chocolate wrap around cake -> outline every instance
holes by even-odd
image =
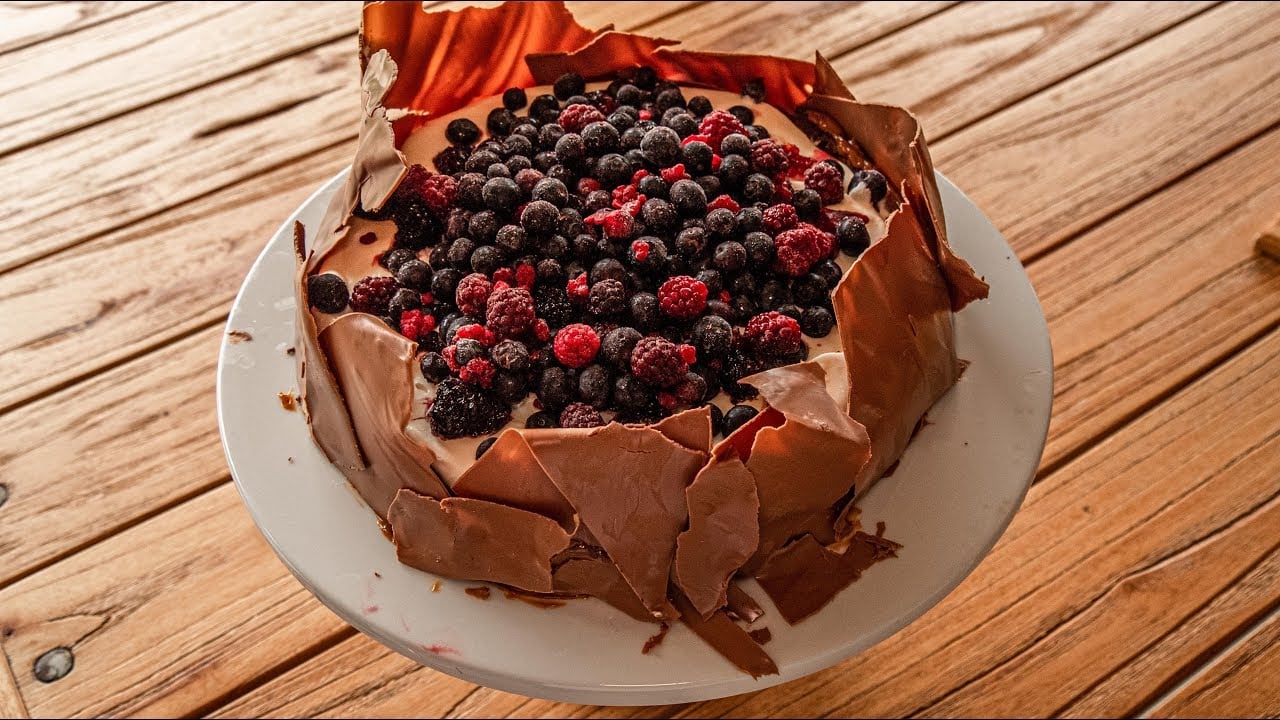
[[[365,6],[359,46],[363,79],[359,146],[349,174],[318,227],[297,230],[298,357],[303,405],[314,439],[379,517],[389,523],[401,562],[443,576],[494,582],[529,592],[595,596],[637,618],[656,622],[678,618],[744,671],[757,676],[777,670],[734,610],[735,577],[755,576],[788,623],[804,620],[897,547],[891,540],[859,530],[855,502],[901,455],[923,413],[956,382],[961,370],[953,335],[953,313],[987,294],[987,285],[950,248],[931,162],[918,121],[903,108],[857,102],[821,54],[813,61],[683,50],[670,40],[581,27],[561,3],[510,3],[497,7],[428,12],[418,3],[371,3]],[[412,133],[439,118],[511,89],[550,84],[568,72],[590,81],[608,80],[642,66],[683,87],[732,92],[754,87],[816,146],[851,169],[877,170],[889,180],[885,234],[846,269],[831,295],[840,354],[776,367],[742,379],[761,393],[763,411],[716,444],[707,407],[687,409],[651,425],[613,423],[591,428],[503,428],[485,454],[456,478],[443,478],[432,468],[438,456],[407,424],[423,412],[413,391],[418,369],[417,345],[371,314],[349,311],[331,315],[312,310],[307,281],[343,246],[358,241],[351,227],[357,209],[374,214],[388,202],[410,169],[403,150]]]

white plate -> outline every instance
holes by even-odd
[[[292,225],[296,218],[313,230],[344,175],[340,174],[309,198],[278,231],[251,269],[230,313],[227,329],[249,331],[252,341],[222,344],[217,389],[219,422],[228,464],[251,516],[284,563],[324,604],[361,631],[420,663],[468,681],[519,694],[578,703],[622,705],[684,703],[758,690],[824,669],[884,639],[924,613],[960,583],[990,550],[1017,510],[1039,462],[1047,432],[1052,394],[1052,358],[1045,318],[1023,268],[999,232],[966,196],[938,175],[953,246],[991,284],[991,299],[971,305],[956,317],[958,355],[973,362],[956,386],[928,413],[931,423],[915,438],[894,474],[874,487],[861,503],[865,525],[886,521],[889,537],[904,544],[897,558],[876,565],[821,612],[796,626],[787,626],[757,588],[753,593],[769,613],[756,626],[768,626],[774,638],[766,647],[781,674],[756,680],[741,673],[677,622],[659,648],[644,656],[640,649],[655,627],[631,619],[595,599],[573,601],[561,609],[539,609],[496,593],[486,602],[464,594],[465,587],[479,584],[445,579],[439,592],[430,592],[435,577],[399,564],[370,511],[313,444],[300,413],[283,411],[277,393],[296,390],[294,358],[285,352],[294,342]]]

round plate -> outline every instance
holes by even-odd
[[[887,536],[904,544],[897,558],[877,564],[818,614],[789,627],[753,582],[746,587],[768,612],[754,627],[768,626],[773,636],[766,648],[779,667],[779,675],[755,679],[738,671],[678,622],[653,653],[640,652],[656,627],[633,620],[596,599],[576,600],[556,609],[541,609],[497,593],[483,602],[463,592],[478,583],[443,579],[434,593],[435,577],[400,564],[371,512],[313,443],[300,412],[284,411],[277,394],[296,391],[294,317],[292,229],[295,218],[314,230],[345,172],[321,188],[283,224],[251,269],[229,315],[228,331],[248,331],[253,340],[238,340],[228,333],[221,350],[217,390],[219,424],[228,462],[241,496],[262,533],[295,576],[332,610],[355,627],[415,661],[462,679],[506,691],[567,702],[622,705],[684,703],[758,690],[824,669],[882,640],[924,613],[957,586],[989,551],[1015,514],[1038,465],[1048,428],[1052,391],[1052,359],[1046,323],[1025,271],[1001,235],[974,204],[942,176],[938,177],[952,243],[991,285],[990,300],[974,303],[956,316],[958,355],[972,362],[960,380],[928,413],[930,424],[916,436],[893,475],[879,482],[861,501],[863,524],[887,523]]]

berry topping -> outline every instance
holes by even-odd
[[[774,141],[765,139],[754,142],[751,147],[750,158],[752,168],[757,172],[776,177],[785,175],[789,166],[788,154],[784,147]]]
[[[778,234],[774,240],[776,248],[776,266],[778,270],[787,275],[794,277],[804,274],[816,262],[824,257],[824,249],[829,250],[829,242],[822,231],[809,223],[799,223],[796,227]]]
[[[721,110],[711,112],[704,117],[698,127],[698,132],[708,137],[707,144],[712,148],[720,148],[725,138],[731,134],[745,134],[745,128],[738,118],[729,112]]]
[[[468,436],[478,436],[496,431],[510,420],[510,409],[508,404],[479,387],[447,377],[437,387],[437,393],[428,413],[433,431],[439,436],[447,439]]]
[[[876,205],[886,196],[888,189],[888,182],[884,175],[874,170],[856,170],[852,174],[849,186],[850,192],[860,185],[868,187],[871,202]]]
[[[492,289],[491,281],[485,275],[478,273],[473,273],[464,277],[458,282],[455,295],[455,301],[459,310],[467,316],[476,318],[484,317],[486,304]]]
[[[600,340],[596,333],[590,326],[578,322],[565,327],[556,334],[553,347],[555,356],[561,363],[570,368],[580,368],[585,366],[595,359],[600,347]]]
[[[486,388],[490,388],[496,370],[490,360],[477,357],[469,360],[459,369],[459,378],[464,382]]]
[[[451,143],[455,145],[472,145],[479,139],[481,131],[474,121],[464,118],[460,118],[452,121],[447,125],[445,133],[446,139]]]
[[[445,379],[450,374],[450,367],[442,355],[437,352],[427,352],[421,356],[419,363],[420,369],[424,377],[431,382],[438,383]]]
[[[522,336],[531,330],[536,319],[533,297],[528,290],[521,287],[498,290],[489,297],[486,312],[486,322],[488,328],[496,338],[502,339]]]
[[[775,204],[763,210],[763,225],[766,230],[775,235],[796,225],[799,221],[795,207],[789,204]]]
[[[390,301],[397,288],[395,278],[387,276],[370,276],[359,281],[352,290],[350,296],[350,304],[353,310],[378,315],[387,315]]]
[[[593,316],[606,317],[617,315],[625,311],[626,307],[626,295],[623,283],[615,279],[605,279],[590,287],[588,299],[588,310]]]
[[[752,419],[759,413],[754,407],[739,404],[731,407],[723,416],[723,432],[726,436],[732,433]]]
[[[559,420],[561,428],[588,428],[604,425],[603,418],[595,408],[588,404],[580,402],[574,402],[566,406],[561,412]]]
[[[708,294],[708,290],[705,284],[689,276],[676,276],[665,281],[658,290],[659,306],[663,313],[678,320],[690,320],[698,317],[705,310]]]
[[[399,317],[400,333],[416,343],[424,335],[435,329],[436,321],[432,315],[425,315],[418,309],[403,311]]]
[[[476,449],[475,458],[478,460],[494,445],[497,439],[496,437],[490,437],[485,439],[478,444]]]
[[[743,335],[744,343],[758,355],[776,358],[794,354],[804,348],[799,323],[794,319],[776,311],[770,311],[754,316],[748,323]]]
[[[339,313],[347,307],[349,299],[349,292],[345,281],[337,275],[332,273],[324,273],[308,277],[308,297],[311,305],[322,312],[327,313]]]
[[[529,416],[526,421],[526,428],[535,429],[546,429],[556,427],[558,422],[556,416],[547,411],[539,411]]]
[[[630,365],[632,374],[644,381],[658,387],[670,387],[680,382],[688,371],[688,365],[681,353],[679,346],[663,337],[644,337],[637,342],[631,354]]]

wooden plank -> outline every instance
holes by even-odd
[[[120,17],[144,10],[155,5],[157,0],[140,0],[136,2],[0,2],[0,54],[41,42],[57,36],[69,34]]]
[[[1280,555],[1274,552],[1247,575],[1203,609],[1128,663],[1054,714],[1058,716],[1078,718],[1114,717],[1135,713],[1135,709],[1150,706],[1150,702],[1135,703],[1135,698],[1157,699],[1166,690],[1204,664],[1204,658],[1215,656],[1226,639],[1240,636],[1242,630],[1255,625],[1257,616],[1275,604],[1280,595]],[[1262,714],[1258,706],[1251,711],[1237,713],[1241,716]]]
[[[1280,629],[1280,613],[1275,613],[1241,642],[1215,661],[1202,673],[1151,712],[1150,717],[1178,717],[1185,718],[1274,716],[1280,708]]]
[[[0,57],[0,138],[0,154],[50,138],[338,38],[353,34],[359,22],[359,2],[335,3],[174,3],[120,18],[80,33],[55,38]]]
[[[1261,234],[1258,238],[1256,244],[1257,251],[1261,254],[1275,261],[1280,262],[1280,220],[1275,225]]]
[[[1022,257],[1038,255],[1103,219],[1146,191],[1154,190],[1247,140],[1280,120],[1280,5],[1242,3],[1219,6],[1159,36],[1158,41],[1144,43],[1004,111],[990,116],[932,146],[934,163],[981,205]]]
[[[1002,3],[967,3],[921,22],[908,32],[861,46],[833,61],[836,69],[860,98],[907,106],[923,120],[928,137],[938,138],[1044,88],[1210,7],[1213,3],[1106,2]],[[927,78],[926,82],[905,81],[904,78]]]
[[[1034,487],[1008,533],[974,573],[942,603],[903,631],[863,654],[820,674],[746,697],[694,706],[680,715],[803,715],[819,701],[825,714],[878,716],[915,714],[1001,666],[1019,667],[1027,652],[1070,651],[1053,641],[1068,627],[1081,638],[1099,636],[1132,652],[1152,643],[1182,621],[1187,607],[1149,613],[1150,623],[1130,625],[1117,634],[1093,608],[1104,602],[1133,616],[1153,607],[1150,592],[1162,597],[1184,592],[1209,601],[1214,593],[1184,586],[1178,573],[1164,570],[1221,556],[1229,567],[1206,574],[1197,581],[1210,588],[1266,556],[1275,545],[1274,520],[1280,487],[1280,408],[1272,400],[1280,390],[1280,333],[1276,331]],[[1062,694],[1022,694],[1000,714],[1045,715],[1067,702],[1080,683],[1100,679],[1123,664],[1124,657],[1100,656],[1073,667],[1080,680],[1056,673]],[[1240,545],[1225,553],[1214,540],[1220,536],[1256,537],[1260,531],[1267,542]]]
[[[163,507],[228,479],[217,430],[213,398],[217,357],[223,329],[217,325],[110,370],[0,418],[0,475],[5,481],[9,496],[0,513],[0,587],[10,582],[14,577],[96,539],[110,535],[142,514]]]
[[[0,717],[11,718],[28,718],[29,716],[13,675],[12,669],[6,659],[0,663]],[[3,656],[2,644],[0,644],[0,656]]]
[[[1280,266],[1254,254],[1249,241],[1280,207],[1280,190],[1264,161],[1280,152],[1279,129],[1261,137],[1171,187],[1097,226],[1027,268],[1050,326],[1055,358],[1055,406],[1043,463],[1052,466],[1214,364],[1235,347],[1280,321]]]
[[[827,2],[710,2],[645,29],[648,34],[685,40],[692,48],[780,55],[812,60],[815,49],[832,58],[893,32],[947,8],[954,3],[931,0],[914,0],[907,2],[880,3],[876,2],[831,3]]]
[[[262,539],[230,483],[222,486],[0,591],[0,626],[7,634],[3,648],[12,667],[31,667],[35,659],[54,646],[72,648],[75,668],[63,679],[44,684],[25,672],[16,677],[28,710],[36,717],[135,715],[174,717],[187,715],[253,677],[295,656],[314,642],[341,632],[345,625],[291,577]]]

